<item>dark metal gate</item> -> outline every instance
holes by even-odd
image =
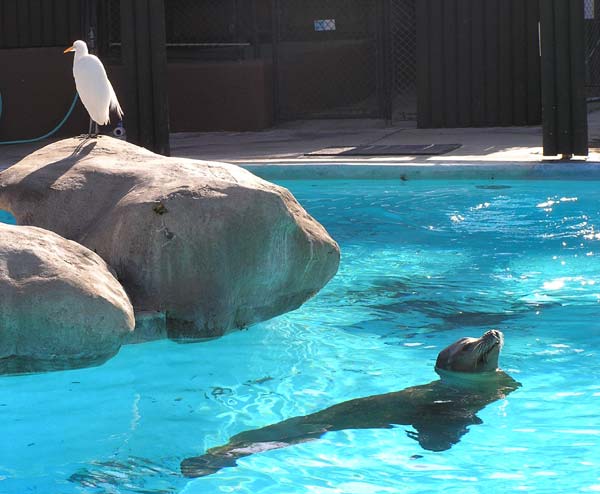
[[[383,54],[381,47],[382,0],[273,0],[273,49],[276,120],[310,118],[377,117],[382,115],[384,102],[383,79]]]

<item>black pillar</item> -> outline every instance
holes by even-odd
[[[588,156],[587,104],[585,90],[585,43],[584,2],[575,0],[540,0],[542,88],[543,154],[547,156],[562,155],[568,157],[575,155]]]
[[[163,155],[169,155],[169,119],[167,85],[167,68],[164,0],[128,0],[120,2],[121,14],[122,57],[126,75],[126,96],[123,106],[125,114],[124,118],[128,141]]]

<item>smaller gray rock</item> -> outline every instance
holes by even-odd
[[[133,309],[127,295],[106,264],[99,256],[83,246],[40,228],[8,225],[0,223],[0,373],[15,373],[80,367],[102,363],[116,353],[122,343],[134,327]]]

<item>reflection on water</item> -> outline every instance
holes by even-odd
[[[125,489],[129,492],[144,493],[168,493],[177,492],[176,480],[180,473],[166,468],[164,461],[158,462],[146,458],[136,457],[129,457],[121,461],[117,460],[97,461],[91,462],[89,466],[80,469],[68,477],[68,481],[85,488],[96,489],[100,492],[117,492],[121,489]]]
[[[345,196],[345,201],[328,202],[329,196],[335,197],[338,184],[331,182],[323,183],[318,199],[312,194],[299,198],[327,226],[345,224],[339,236],[344,247],[341,280],[331,298],[319,298],[325,305],[336,299],[350,311],[359,307],[392,313],[411,319],[421,319],[422,325],[439,330],[468,326],[483,328],[487,325],[505,324],[517,317],[567,303],[596,303],[598,299],[594,286],[599,277],[594,254],[597,240],[590,232],[599,215],[591,184],[545,182],[538,185],[525,182],[495,185],[460,182],[433,188],[431,182],[383,183],[374,181]],[[291,182],[284,185],[304,191],[303,186]],[[552,203],[552,208],[540,206]],[[558,193],[549,194],[553,187]],[[591,194],[584,193],[587,186]]]
[[[104,354],[100,356],[87,355],[79,357],[59,357],[44,359],[25,356],[11,356],[0,358],[0,375],[38,373],[83,368],[101,365],[113,356]]]

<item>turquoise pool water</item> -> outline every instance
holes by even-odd
[[[0,210],[0,222],[11,224],[15,224],[15,220],[13,216],[10,213],[6,211]]]
[[[297,311],[218,340],[191,345],[164,341],[124,347],[114,359],[99,367],[73,371],[0,378],[0,493],[288,493],[479,493],[525,491],[541,493],[600,491],[600,203],[598,182],[352,181],[292,181],[283,183],[341,244],[342,260],[339,274],[319,295]],[[223,443],[234,433],[316,411],[351,398],[399,390],[436,379],[433,367],[438,351],[463,335],[477,336],[491,327],[502,329],[506,338],[500,365],[523,386],[477,413],[483,423],[471,427],[458,444],[443,452],[425,451],[406,432],[411,426],[372,430],[351,430],[328,433],[321,440],[242,458],[237,466],[194,481],[179,476],[179,461]]]

